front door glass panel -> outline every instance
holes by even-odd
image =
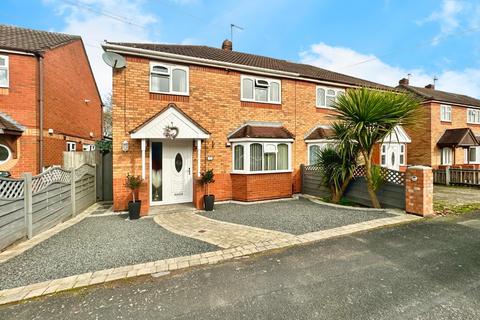
[[[152,197],[152,201],[162,201],[162,142],[152,142],[152,161],[151,168],[152,166],[151,175],[151,179],[152,188],[151,186]]]

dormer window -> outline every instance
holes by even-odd
[[[2,55],[0,55],[0,87],[5,87],[5,88],[9,86],[9,61],[8,56]]]
[[[241,75],[241,101],[248,101],[266,103],[281,103],[281,84],[280,80],[252,77],[254,76],[245,76]]]
[[[316,93],[316,107],[319,108],[332,108],[334,104],[341,95],[344,94],[345,90],[343,89],[325,87],[317,86]]]
[[[188,67],[182,66],[165,64],[155,63],[152,62],[150,65],[150,92],[157,93],[162,93],[180,95],[189,95],[188,81],[189,75],[188,71]]]

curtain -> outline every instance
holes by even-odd
[[[277,159],[278,163],[277,168],[279,170],[288,170],[288,148],[287,144],[279,144],[277,147],[277,151],[278,157]]]
[[[310,165],[314,165],[318,163],[319,159],[319,154],[321,149],[320,146],[316,145],[312,145],[309,149],[310,154],[309,157],[309,163]]]
[[[264,154],[265,162],[265,168],[263,168],[267,171],[272,170],[276,170],[276,153],[266,153]]]
[[[172,73],[172,91],[186,93],[187,89],[186,90],[187,84],[187,79],[186,71],[181,69],[174,69]]]
[[[234,147],[234,170],[244,170],[244,148],[242,145],[238,145]]]
[[[261,171],[262,169],[262,156],[263,151],[262,149],[262,145],[257,143],[255,143],[250,145],[250,171]]]

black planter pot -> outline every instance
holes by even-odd
[[[128,204],[129,219],[132,220],[141,218],[140,217],[141,203],[142,202],[138,200],[135,202],[130,201]]]
[[[204,205],[205,211],[213,211],[214,207],[215,197],[214,195],[205,195],[204,198]]]

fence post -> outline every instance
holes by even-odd
[[[25,218],[25,222],[27,238],[30,239],[33,237],[33,216],[32,203],[33,199],[32,190],[32,174],[30,173],[24,173],[24,204]]]
[[[75,193],[76,195],[75,184],[75,169],[73,166],[71,169],[71,177],[70,181],[71,185],[70,184],[71,190],[71,201],[72,211],[71,215],[72,217],[75,216],[76,210],[76,200]]]
[[[445,169],[445,183],[448,187],[450,184],[450,168],[448,165]]]
[[[300,184],[301,192],[303,195],[304,191],[304,180],[305,166],[306,165],[302,164],[300,166]]]
[[[93,198],[94,204],[97,200],[97,169],[97,165],[95,162],[93,165],[94,171],[94,177],[93,181],[94,187]]]

